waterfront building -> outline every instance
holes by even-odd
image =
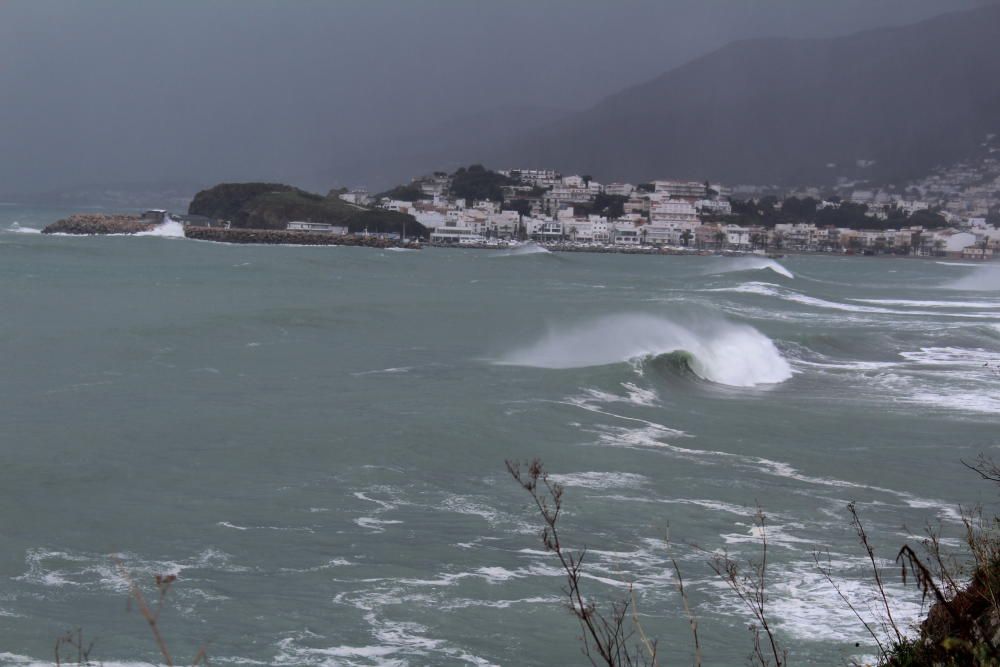
[[[346,235],[348,231],[347,227],[343,226],[337,226],[332,224],[326,223],[303,221],[291,221],[286,224],[286,230],[291,231],[322,232],[340,235]]]

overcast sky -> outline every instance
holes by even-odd
[[[734,40],[761,36],[828,37],[874,27],[914,22],[940,13],[982,5],[984,0],[646,0],[608,2],[523,0],[274,1],[252,0],[0,0],[0,193],[39,191],[88,184],[131,182],[211,183],[222,180],[255,179],[281,180],[316,189],[361,183],[372,176],[354,169],[370,154],[389,161],[401,136],[418,136],[426,128],[447,126],[449,120],[501,108],[544,107],[579,111],[620,89],[647,79]]]

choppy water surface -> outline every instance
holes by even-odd
[[[111,554],[141,581],[158,572],[180,577],[161,623],[175,653],[186,659],[205,642],[215,664],[580,664],[575,622],[560,606],[561,575],[539,544],[536,517],[504,469],[504,459],[540,456],[567,488],[564,540],[590,548],[587,586],[603,597],[634,581],[646,631],[661,636],[661,649],[680,661],[691,649],[668,558],[678,558],[700,624],[707,664],[741,664],[751,648],[746,614],[709,571],[703,549],[750,556],[759,549],[750,518],[758,501],[770,518],[772,615],[797,664],[830,664],[867,650],[867,637],[813,564],[814,551],[828,552],[834,576],[849,595],[864,599],[864,559],[847,522],[845,503],[855,500],[883,557],[931,521],[956,535],[956,504],[993,500],[994,491],[973,479],[959,462],[1000,446],[1000,276],[995,269],[926,261],[808,256],[780,260],[435,250],[390,253],[352,248],[239,247],[165,238],[46,238],[23,230],[0,233],[0,489],[0,657],[2,662],[51,661],[54,636],[78,625],[97,640],[93,654],[109,664],[158,658],[143,621],[126,609],[126,587]],[[919,595],[892,580],[900,617],[919,616]]]

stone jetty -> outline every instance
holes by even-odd
[[[188,226],[185,229],[185,237],[193,239],[228,243],[249,244],[333,245],[356,246],[378,248],[390,248],[397,247],[415,249],[422,247],[417,243],[372,237],[341,235],[320,232],[229,228]]]
[[[75,214],[48,225],[41,232],[45,234],[51,234],[55,233],[84,235],[131,234],[150,230],[154,228],[155,224],[138,216],[102,214]]]

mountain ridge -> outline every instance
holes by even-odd
[[[814,39],[756,38],[736,41],[649,80],[606,97],[591,108],[527,133],[487,153],[489,162],[506,166],[545,166],[617,180],[668,177],[706,178],[734,183],[823,184],[844,176],[892,183],[925,174],[935,166],[959,160],[973,149],[986,133],[1000,131],[1000,4],[942,15],[914,24],[867,30],[847,36]]]

